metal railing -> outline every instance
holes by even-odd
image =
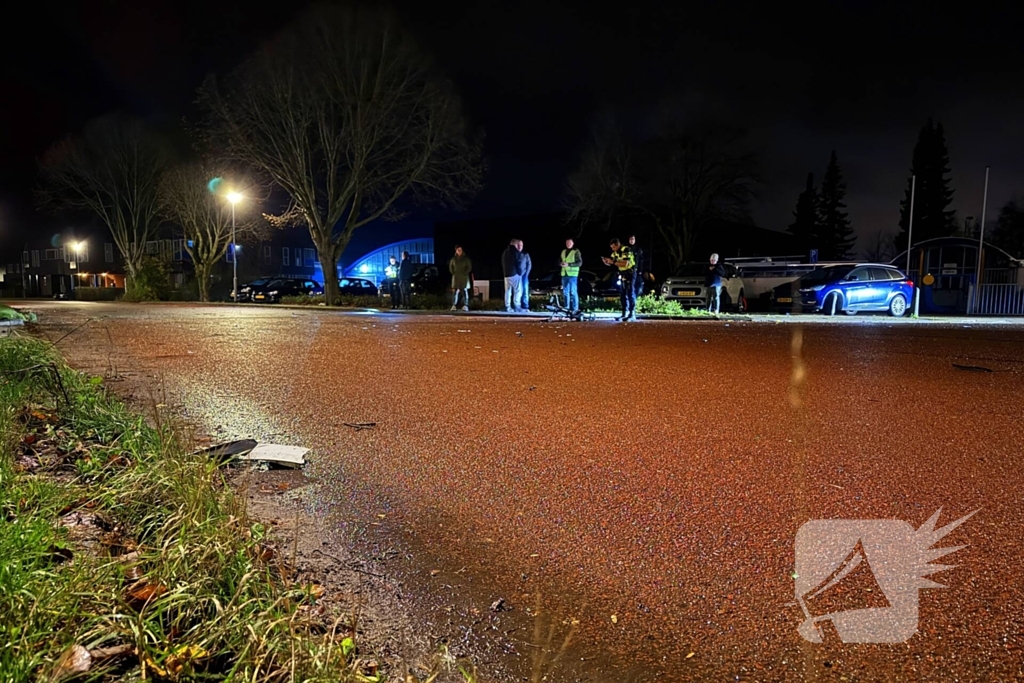
[[[972,304],[968,311],[974,315],[1024,316],[1024,286],[1016,284],[983,284],[978,287],[971,287],[971,294]]]

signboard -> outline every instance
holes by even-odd
[[[809,256],[809,262],[812,264],[816,264],[818,261],[818,256],[819,252],[818,249],[811,249]]]
[[[944,263],[941,272],[942,275],[954,275],[958,274],[958,263]]]

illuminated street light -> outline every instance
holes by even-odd
[[[237,248],[235,242],[235,205],[245,198],[239,193],[232,191],[226,194],[226,198],[231,205],[232,216],[231,235],[231,250],[233,269],[233,280],[232,299],[237,304],[237,294],[238,290],[237,275]]]

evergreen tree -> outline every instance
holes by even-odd
[[[809,250],[816,247],[818,236],[818,194],[814,184],[814,173],[808,173],[805,190],[799,195],[796,207],[793,213],[794,221],[788,228],[789,232],[794,236],[798,252],[805,255],[809,254]]]
[[[996,227],[992,232],[991,241],[994,245],[1004,250],[1017,259],[1024,257],[1024,208],[1014,199],[1003,207],[1000,213]]]
[[[929,120],[921,130],[914,148],[910,173],[912,177],[917,176],[914,200],[913,240],[915,245],[924,240],[952,235],[956,230],[955,212],[948,208],[952,201],[953,191],[950,186],[950,163],[942,125]],[[908,178],[905,196],[900,205],[899,233],[896,238],[896,249],[901,252],[907,248],[911,191],[911,179]]]
[[[819,256],[820,260],[846,260],[851,258],[855,239],[855,235],[846,211],[845,197],[846,188],[834,149],[823,179],[818,202],[818,240]]]

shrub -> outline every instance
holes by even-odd
[[[134,302],[165,300],[168,296],[170,289],[170,281],[167,262],[159,259],[148,257],[145,258],[134,276],[127,279],[125,294],[122,298],[123,301]]]
[[[636,310],[638,314],[671,316],[676,317],[699,317],[714,316],[704,308],[684,308],[679,301],[671,300],[666,301],[655,293],[649,293],[637,298]]]
[[[125,289],[119,288],[89,287],[76,287],[74,298],[79,301],[115,301],[125,293]]]

